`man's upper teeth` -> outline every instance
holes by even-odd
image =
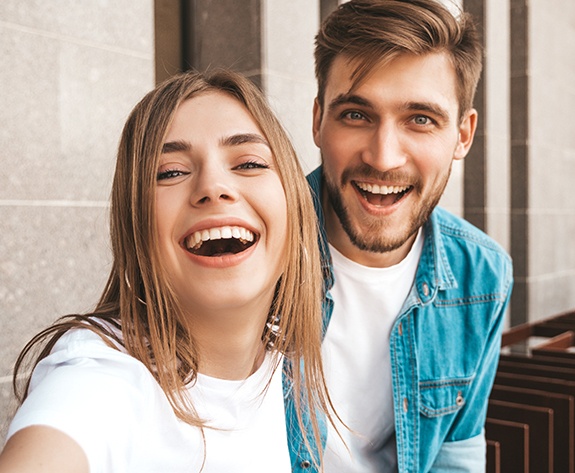
[[[373,184],[363,183],[357,183],[357,185],[361,190],[375,194],[380,194],[384,195],[401,193],[407,190],[410,186],[389,186]]]
[[[199,248],[204,241],[235,238],[245,243],[253,241],[254,237],[253,233],[245,228],[234,226],[223,226],[203,230],[195,232],[186,238],[186,246],[189,248]]]

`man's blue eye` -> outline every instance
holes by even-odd
[[[352,112],[348,112],[344,115],[349,119],[354,120],[361,120],[365,117],[362,114],[356,111],[350,111]]]
[[[418,125],[426,125],[430,123],[430,119],[428,117],[424,116],[417,116],[416,118],[415,116],[414,122]]]

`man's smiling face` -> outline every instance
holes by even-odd
[[[418,229],[423,225],[438,202],[446,186],[453,159],[463,159],[471,145],[476,123],[476,112],[471,110],[463,114],[463,120],[459,122],[455,71],[446,54],[434,53],[422,56],[401,55],[387,63],[377,66],[353,89],[352,74],[357,64],[340,55],[332,63],[326,86],[323,107],[316,102],[314,109],[314,139],[322,154],[325,194],[326,226],[330,242],[347,257],[367,266],[387,266],[398,263],[408,252]]]

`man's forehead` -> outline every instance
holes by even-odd
[[[329,70],[327,77],[327,83],[333,82],[334,77],[343,88],[347,84],[350,88],[354,81],[354,76],[366,61],[343,54],[339,54],[334,59]],[[380,64],[378,60],[376,64]]]
[[[367,63],[361,59],[340,55],[335,58],[330,69],[325,89],[325,107],[329,108],[345,102],[350,98],[355,102],[359,100],[373,101],[369,106],[377,103],[380,97],[400,103],[435,103],[437,107],[451,111],[449,115],[458,113],[452,109],[458,109],[457,88],[457,81],[454,66],[446,53],[432,53],[421,55],[406,53]],[[392,91],[393,98],[385,94],[386,89]],[[379,84],[379,80],[385,81]]]
[[[442,51],[432,52],[421,54],[417,54],[401,51],[389,54],[384,57],[357,57],[342,53],[336,56],[333,61],[327,75],[327,84],[335,77],[342,86],[348,83],[354,86],[364,78],[373,72],[387,67],[391,67],[396,63],[404,59],[410,59],[414,61],[419,61],[423,63],[426,59],[434,57],[441,57],[446,68],[455,75],[455,69],[447,53]]]

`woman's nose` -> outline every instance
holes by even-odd
[[[237,192],[234,187],[233,182],[233,177],[230,172],[216,166],[208,166],[201,169],[196,177],[191,197],[191,204],[197,206],[225,202],[231,202],[237,200]]]

